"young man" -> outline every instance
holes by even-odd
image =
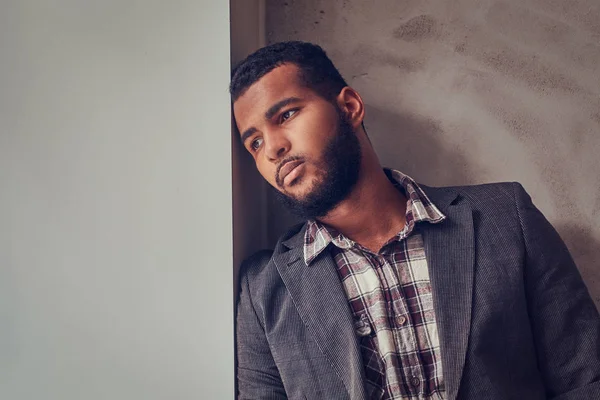
[[[600,399],[600,322],[598,313],[563,242],[518,182],[462,187],[434,188],[420,185],[401,172],[382,168],[363,127],[364,105],[358,93],[348,86],[320,47],[302,42],[285,42],[259,49],[234,70],[231,86],[234,116],[243,144],[255,160],[257,168],[285,204],[308,222],[293,228],[280,239],[274,250],[253,255],[242,267],[237,319],[238,394],[240,399],[466,399],[473,400]]]

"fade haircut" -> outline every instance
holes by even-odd
[[[230,91],[233,103],[243,95],[249,87],[275,68],[285,64],[294,64],[300,69],[299,77],[301,84],[314,91],[320,96],[329,101],[333,102],[342,89],[348,85],[321,47],[312,43],[297,41],[288,41],[273,44],[262,48],[250,55],[238,65],[232,72]]]

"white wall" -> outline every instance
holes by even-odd
[[[0,9],[0,399],[14,400],[29,399],[233,399],[233,340],[230,104],[227,89],[229,78],[229,3],[206,0],[182,1],[43,1],[3,0]]]

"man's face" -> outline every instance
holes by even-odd
[[[260,173],[276,191],[279,198],[294,212],[304,218],[322,217],[348,195],[358,178],[361,154],[359,144],[353,128],[342,114],[338,107],[300,83],[298,66],[286,64],[274,69],[251,86],[234,104],[234,115],[245,147],[253,157]]]

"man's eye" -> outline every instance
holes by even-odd
[[[288,110],[281,114],[281,118],[282,122],[285,121],[293,116],[297,111],[298,110]]]
[[[261,146],[263,139],[261,138],[256,138],[251,142],[250,146],[253,151],[255,151]]]

